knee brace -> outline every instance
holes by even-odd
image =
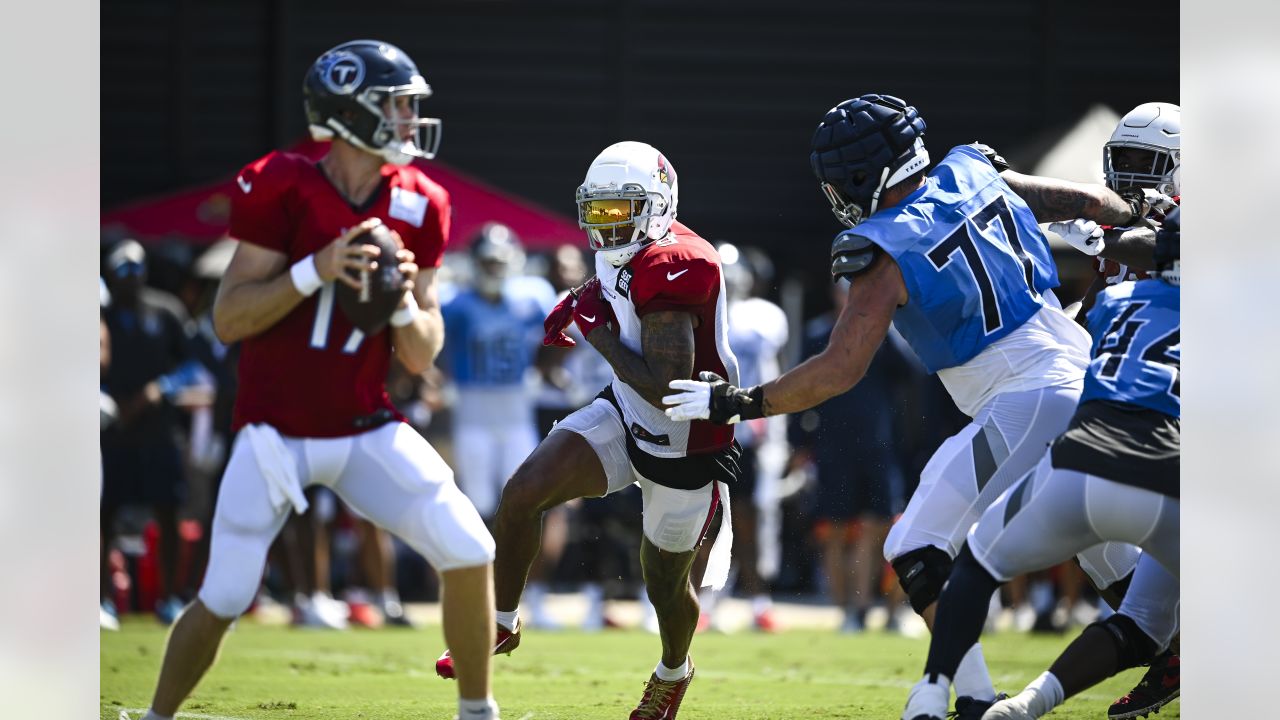
[[[1116,647],[1118,663],[1117,672],[1141,665],[1149,664],[1159,649],[1156,642],[1142,631],[1132,619],[1119,613],[1110,616],[1105,620],[1092,623],[1085,630],[1096,628],[1105,631]]]
[[[921,613],[937,600],[952,570],[953,560],[945,551],[932,546],[927,546],[906,553],[894,559],[891,564],[897,575],[902,588],[907,594],[913,608],[917,613]]]

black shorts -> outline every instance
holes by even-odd
[[[180,506],[185,498],[186,486],[182,457],[176,445],[170,441],[160,440],[140,444],[106,445],[102,446],[103,474],[103,505],[115,507],[128,504],[156,506]]]
[[[736,504],[740,502],[753,502],[755,490],[757,484],[758,462],[756,447],[741,447],[741,454],[738,459],[739,473],[735,481],[728,483],[731,500]]]

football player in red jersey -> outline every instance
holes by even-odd
[[[489,651],[493,642],[492,539],[476,511],[455,485],[452,472],[432,447],[395,412],[384,386],[392,355],[413,374],[426,370],[444,343],[435,277],[449,229],[449,195],[408,162],[434,156],[440,121],[418,117],[418,102],[432,92],[409,57],[393,45],[363,39],[331,48],[311,66],[304,82],[305,109],[314,137],[334,140],[330,152],[319,162],[275,151],[243,168],[231,208],[231,235],[240,241],[215,300],[214,325],[222,342],[242,342],[234,423],[238,436],[219,491],[207,571],[198,595],[173,628],[148,719],[170,719],[211,665],[227,626],[250,605],[260,580],[268,548],[292,509],[305,510],[304,485],[328,485],[359,513],[401,537],[443,574],[444,635],[458,653],[459,717],[480,720],[498,717],[489,689]],[[358,286],[351,273],[394,261],[407,279],[404,295],[387,328],[367,337],[334,307],[335,282]],[[404,247],[395,258],[378,258],[375,247],[347,245],[352,238],[381,222],[397,233]]]
[[[580,221],[595,252],[596,276],[562,300],[545,321],[546,345],[573,345],[563,330],[575,321],[583,335],[612,366],[616,378],[592,403],[563,419],[516,472],[504,489],[494,524],[498,549],[495,561],[498,637],[494,653],[509,653],[521,640],[517,608],[530,567],[539,550],[541,519],[546,510],[575,498],[603,496],[637,482],[643,494],[642,566],[648,594],[658,614],[663,654],[632,717],[673,719],[694,674],[688,651],[700,612],[689,578],[695,552],[718,505],[726,503],[721,517],[728,516],[726,483],[737,477],[739,452],[730,427],[704,422],[675,422],[666,417],[661,400],[670,381],[712,371],[737,378],[737,363],[728,346],[726,300],[719,258],[714,248],[691,230],[675,222],[678,194],[676,171],[658,150],[641,142],[621,142],[608,147],[593,161],[576,195]],[[729,524],[722,522],[706,576],[722,585],[728,570]],[[436,665],[441,676],[453,677],[453,660],[447,651]]]

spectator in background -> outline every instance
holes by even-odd
[[[157,617],[166,624],[172,623],[184,604],[176,595],[179,544],[178,509],[184,499],[185,483],[183,460],[177,438],[180,409],[207,406],[213,401],[213,380],[195,358],[188,316],[180,302],[172,296],[146,287],[146,254],[141,244],[127,239],[116,246],[105,259],[104,274],[112,300],[104,315],[112,343],[111,362],[104,377],[104,386],[119,408],[119,420],[102,434],[104,487],[101,507],[103,606],[109,595],[109,573],[107,564],[117,510],[126,503],[150,506],[159,528],[160,597],[154,609]]]
[[[542,320],[555,304],[555,292],[544,278],[521,275],[526,260],[520,241],[507,226],[490,222],[469,246],[474,268],[473,284],[445,301],[442,307],[447,337],[441,357],[457,388],[453,428],[454,466],[458,484],[486,521],[491,520],[506,482],[539,442],[534,407],[536,393],[535,358],[543,336]],[[536,567],[525,593],[532,625],[553,625],[544,609],[545,586]],[[553,567],[567,538],[564,520],[544,524],[544,566]]]
[[[882,564],[881,551],[894,514],[903,504],[902,471],[893,437],[894,402],[913,380],[904,370],[910,367],[890,341],[886,340],[869,366],[866,381],[812,409],[791,416],[789,436],[795,450],[788,468],[811,465],[817,473],[816,533],[822,549],[821,556],[832,602],[844,611],[843,632],[859,632],[865,627],[866,613],[878,596],[875,589]],[[802,356],[807,359],[821,352],[828,343],[835,322],[847,299],[849,281],[840,279],[832,289],[833,310],[807,323]]]

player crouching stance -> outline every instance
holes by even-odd
[[[459,714],[469,720],[496,720],[497,707],[489,693],[489,649],[493,642],[491,576],[494,543],[477,512],[453,482],[453,473],[433,448],[394,411],[383,386],[393,354],[412,373],[424,372],[439,351],[444,338],[435,280],[449,226],[448,194],[408,161],[433,155],[435,146],[421,131],[434,129],[440,121],[417,117],[417,103],[431,91],[410,59],[396,47],[375,41],[354,41],[332,48],[312,65],[303,84],[307,113],[314,135],[335,136],[329,153],[317,164],[301,156],[274,152],[244,168],[231,204],[231,234],[241,241],[219,288],[214,309],[214,325],[223,343],[242,342],[234,423],[239,431],[217,500],[207,572],[197,598],[173,626],[148,720],[170,720],[212,664],[228,625],[249,607],[259,586],[268,549],[293,509],[306,510],[305,485],[327,485],[357,512],[399,536],[442,574],[444,635],[458,652]],[[366,336],[342,313],[334,310],[337,281],[359,289],[356,273],[373,271],[375,262],[397,262],[406,280],[399,306],[386,327]],[[393,258],[381,258],[373,246],[348,244],[351,239],[381,223],[396,233],[406,247]]]
[[[572,345],[563,331],[572,321],[613,368],[616,379],[591,403],[560,422],[517,471],[504,489],[494,524],[497,546],[495,573],[498,638],[494,653],[508,653],[519,644],[520,630],[517,608],[531,564],[539,551],[542,513],[574,498],[603,496],[637,482],[643,493],[642,567],[647,590],[659,620],[663,654],[631,719],[673,719],[695,672],[688,653],[700,611],[690,583],[690,568],[717,504],[725,503],[722,519],[729,516],[727,486],[737,475],[739,451],[731,428],[704,422],[676,422],[666,418],[661,403],[669,382],[709,371],[737,378],[737,362],[728,347],[726,301],[718,254],[710,244],[675,220],[678,200],[677,174],[657,149],[640,142],[620,142],[605,149],[592,163],[576,195],[580,221],[595,252],[596,276],[568,296],[546,319],[546,344]],[[729,525],[723,521],[706,576],[722,586],[728,570]],[[447,651],[437,664],[438,674],[453,677],[453,659]]]
[[[1017,696],[997,702],[982,716],[986,720],[1027,720],[1041,717],[1070,697],[1124,669],[1147,663],[1168,646],[1178,624],[1180,503],[1179,498],[1180,416],[1180,210],[1174,209],[1157,235],[1156,264],[1160,279],[1123,282],[1104,291],[1088,315],[1094,350],[1080,404],[1068,430],[1054,442],[1037,468],[995,501],[973,528],[938,603],[934,632],[923,680],[912,689],[903,717],[907,720],[931,720],[945,716],[950,682],[963,653],[979,637],[993,591],[1014,576],[1054,565],[1099,542],[1117,541],[1139,545],[1143,551],[1131,584],[1117,613],[1086,628],[1049,669]]]

